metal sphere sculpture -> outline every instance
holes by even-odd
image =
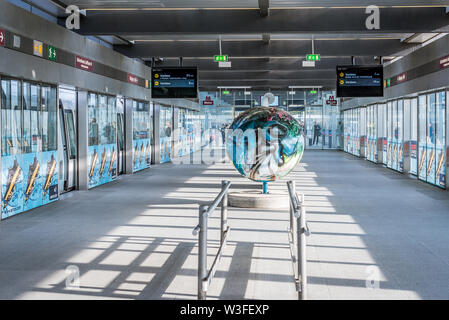
[[[228,156],[239,173],[252,180],[258,182],[271,182],[279,179],[290,173],[296,166],[302,157],[304,149],[304,138],[301,126],[291,115],[282,109],[270,107],[256,107],[248,110],[238,116],[231,125],[227,133],[226,144],[226,149]]]

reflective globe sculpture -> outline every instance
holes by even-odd
[[[248,178],[254,181],[261,182],[271,182],[279,179],[285,176],[293,170],[301,159],[304,151],[304,141],[303,130],[300,124],[288,113],[282,109],[269,107],[252,108],[239,115],[232,123],[226,135],[226,149],[228,156],[239,173]]]

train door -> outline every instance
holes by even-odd
[[[124,150],[125,146],[125,141],[124,118],[124,99],[118,96],[117,101],[117,139],[118,161],[117,165],[118,169],[118,175],[124,174],[125,162],[125,154]]]
[[[59,182],[60,189],[62,193],[70,191],[75,189],[77,184],[77,130],[76,132],[77,125],[76,121],[77,117],[77,108],[76,91],[60,88],[59,93],[59,120],[60,124],[59,137],[59,147],[58,145],[61,172]]]

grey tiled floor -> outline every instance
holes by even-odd
[[[233,189],[256,188],[254,184],[238,176],[230,164],[179,166],[170,164],[158,166],[87,192],[76,192],[66,195],[63,200],[0,222],[0,299],[194,299],[196,294],[197,254],[196,239],[191,232],[197,221],[198,203],[212,200],[218,194],[222,178],[233,180]],[[309,298],[317,299],[449,299],[449,193],[381,167],[340,152],[307,151],[302,162],[290,177],[296,181],[298,191],[305,193],[310,227],[313,233],[308,239]],[[209,292],[209,299],[296,299],[287,237],[288,215],[283,210],[272,211],[232,209],[229,213],[231,232],[228,245]],[[218,211],[211,219],[210,263],[217,247],[219,216]],[[66,285],[69,270],[80,270],[79,286]],[[285,180],[270,186],[274,189],[285,189]]]

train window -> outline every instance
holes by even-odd
[[[56,91],[56,87],[44,86],[42,88],[42,145],[43,143],[42,150],[45,151],[50,151],[57,150],[57,112]]]
[[[76,132],[73,111],[71,110],[65,110],[65,121],[67,125],[68,136],[70,148],[69,149],[69,153],[70,159],[76,159]]]
[[[446,161],[445,152],[445,146],[446,134],[445,129],[446,125],[445,121],[446,93],[443,91],[436,93],[436,128],[435,132],[436,154],[436,162],[435,171],[436,169],[435,177],[437,185],[444,188],[446,185],[445,175],[446,177],[445,166]]]
[[[107,117],[105,131],[106,139],[108,144],[111,144],[116,143],[117,128],[116,117],[117,113],[116,106],[116,98],[114,97],[108,97],[107,100]]]
[[[41,147],[41,138],[40,117],[41,113],[40,96],[40,85],[32,84],[24,81],[23,88],[23,112],[24,116],[23,131],[23,147],[24,153],[32,153],[39,152]]]
[[[19,154],[22,152],[22,121],[21,88],[19,80],[2,80],[2,137],[3,141],[2,146],[2,154],[3,156]]]
[[[90,146],[94,146],[99,144],[99,129],[98,118],[97,99],[97,95],[92,93],[89,93],[88,100],[88,116],[89,120],[88,137],[89,138],[88,145]]]

